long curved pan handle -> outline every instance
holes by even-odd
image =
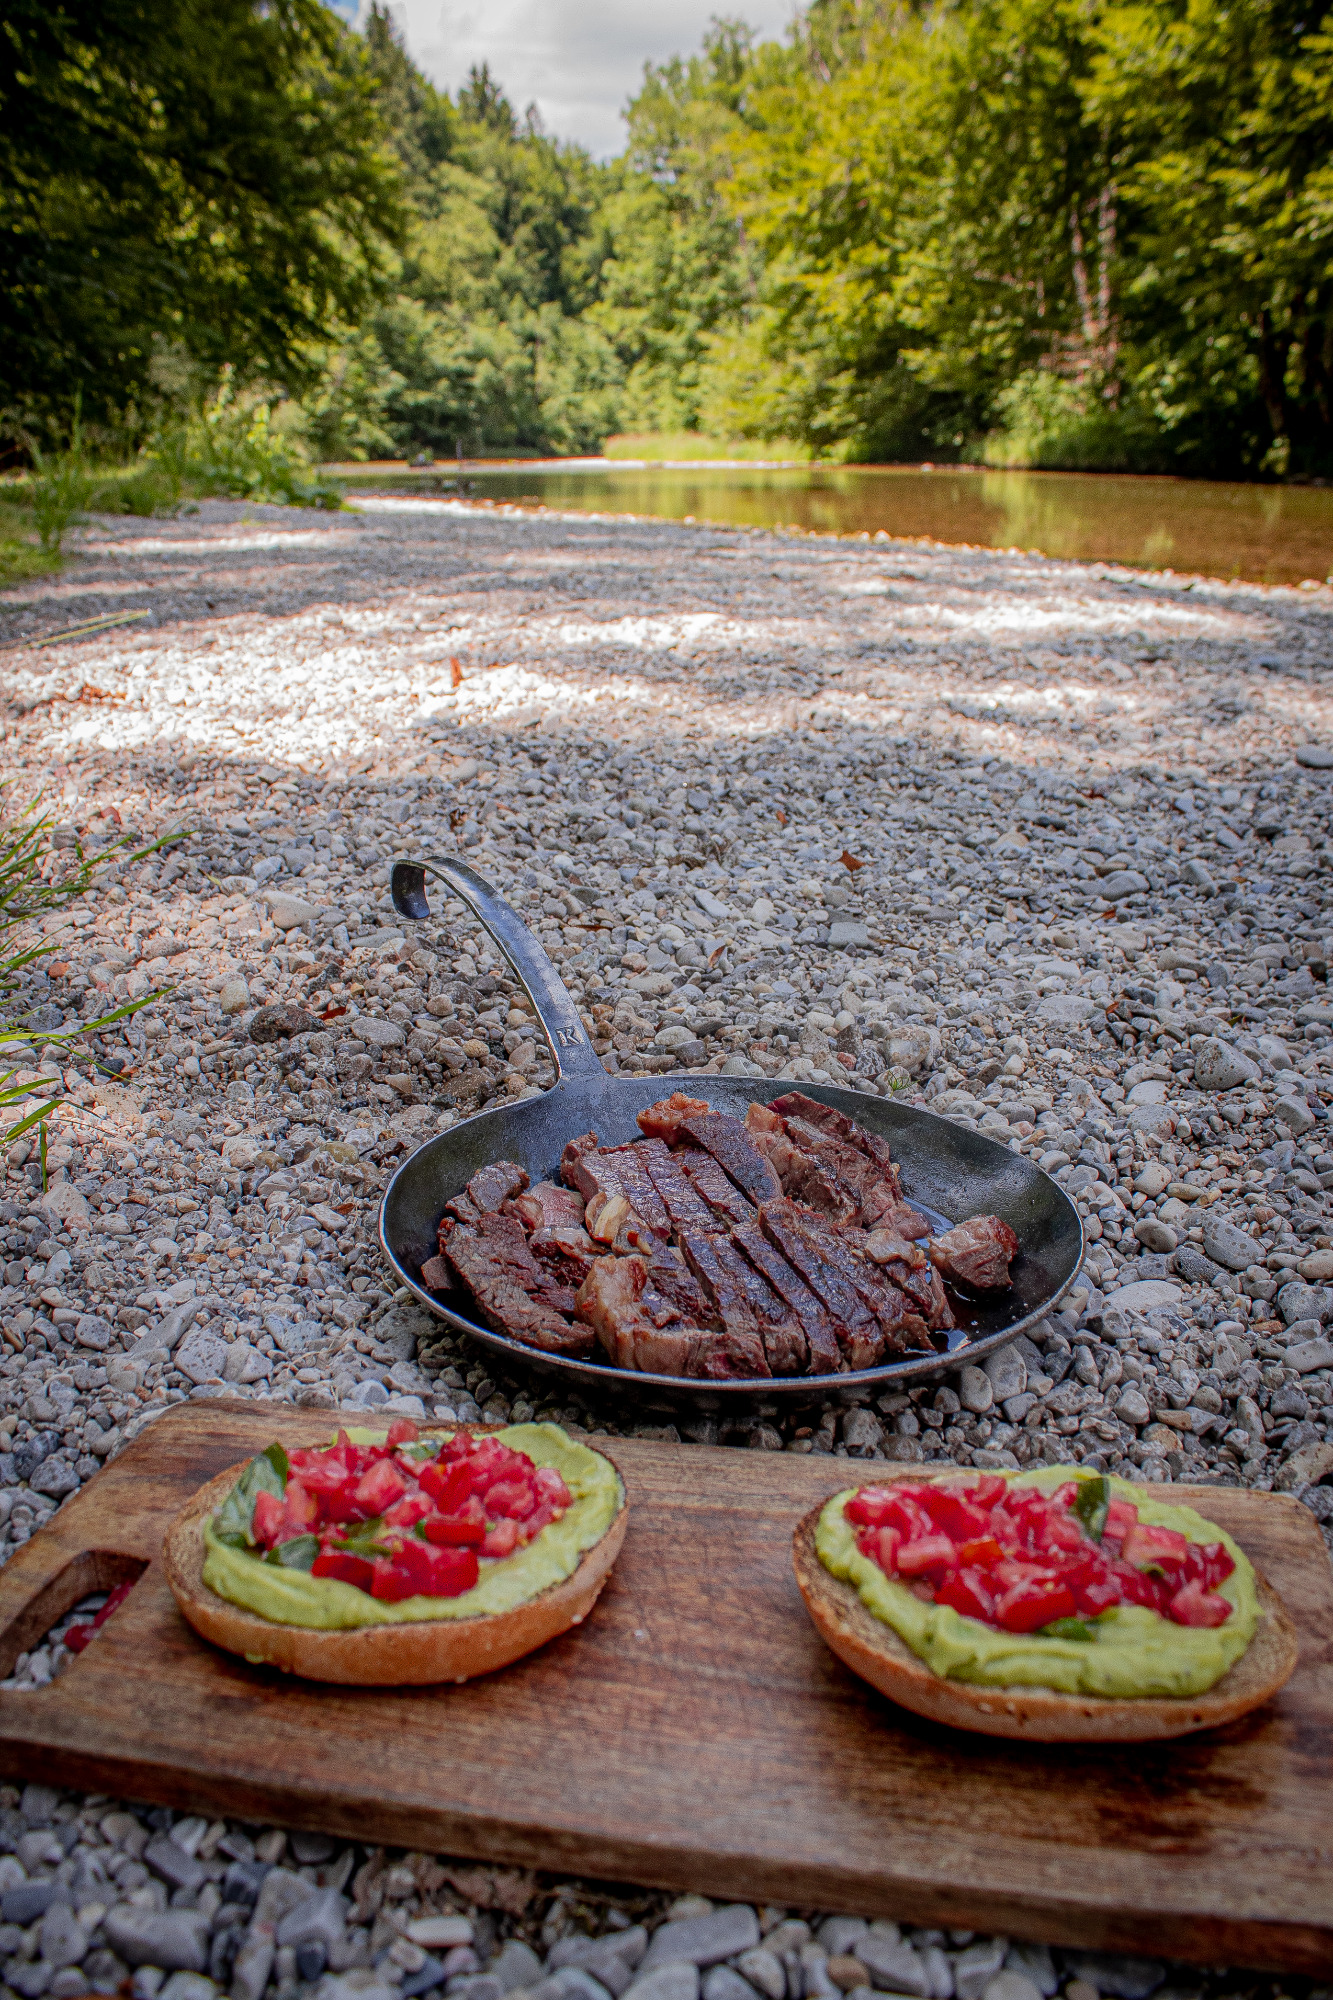
[[[442,857],[429,862],[397,861],[391,873],[391,896],[398,915],[416,922],[431,916],[424,883],[427,873],[438,878],[471,907],[511,965],[533,1003],[552,1050],[558,1075],[586,1086],[607,1087],[607,1073],[590,1044],[575,1003],[539,942],[510,906],[479,874],[460,861]]]

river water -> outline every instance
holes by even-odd
[[[1049,556],[1268,583],[1333,580],[1333,490],[1122,475],[881,466],[646,465],[628,461],[471,462],[463,470],[477,497],[577,510],[835,534],[884,533],[945,543],[1041,552]],[[437,490],[454,470],[444,463],[427,474],[382,467],[337,467],[354,488]]]

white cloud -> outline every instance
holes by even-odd
[[[520,114],[534,101],[551,134],[580,142],[601,158],[617,153],[624,144],[623,106],[639,87],[644,63],[695,52],[713,14],[730,12],[724,0],[587,0],[392,0],[392,11],[414,60],[437,84],[456,91],[472,65],[486,62]],[[761,35],[780,36],[793,14],[793,0],[750,0],[737,10]]]

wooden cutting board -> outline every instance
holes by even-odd
[[[587,1625],[492,1679],[434,1690],[334,1689],[293,1681],[209,1648],[179,1617],[160,1570],[163,1529],[196,1486],[277,1438],[292,1447],[328,1438],[329,1414],[212,1399],[186,1405],[154,1423],[0,1570],[0,1674],[86,1591],[144,1572],[132,1596],[60,1680],[44,1691],[0,1691],[0,1773],[461,1857],[806,1908],[854,1912],[1078,1945],[1316,1974],[1333,1962],[1333,1575],[1313,1517],[1292,1499],[1225,1489],[1178,1489],[1242,1541],[1284,1597],[1301,1630],[1302,1663],[1277,1703],[1230,1729],[1169,1744],[1095,1749],[1019,1745],[951,1733],[891,1707],[828,1653],[808,1621],[793,1579],[789,1537],[798,1515],[854,1471],[828,1458],[614,1440],[633,1506],[626,1548]]]

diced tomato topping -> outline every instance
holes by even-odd
[[[90,1621],[70,1628],[65,1634],[63,1642],[66,1648],[73,1653],[80,1653],[108,1620],[128,1597],[134,1586],[135,1579],[129,1579],[113,1589],[102,1606],[94,1615]]]
[[[573,1505],[573,1495],[557,1470],[541,1467],[495,1437],[458,1432],[427,1458],[405,1449],[418,1441],[418,1427],[403,1418],[394,1422],[384,1444],[356,1446],[342,1430],[330,1447],[289,1452],[285,1495],[260,1491],[252,1509],[251,1536],[264,1552],[305,1536],[318,1542],[310,1573],[345,1581],[387,1602],[418,1595],[457,1596],[476,1585],[481,1561],[501,1560],[528,1544]],[[95,1628],[76,1626],[71,1650],[79,1650]],[[918,1508],[913,1517],[925,1528],[928,1519]]]
[[[1216,1627],[1226,1622],[1231,1608],[1227,1600],[1219,1594],[1206,1591],[1195,1581],[1183,1586],[1170,1601],[1167,1611],[1174,1622],[1187,1626],[1202,1627]]]
[[[1070,1480],[1049,1495],[988,1475],[967,1481],[904,1480],[860,1489],[845,1506],[860,1553],[917,1595],[1007,1632],[1032,1633],[1065,1619],[1094,1619],[1118,1605],[1141,1605],[1178,1625],[1219,1626],[1230,1616],[1231,1605],[1216,1589],[1234,1570],[1234,1562],[1221,1544],[1195,1544],[1180,1532],[1140,1521],[1134,1503],[1110,1499],[1100,1541],[1094,1538],[1075,1506],[1086,1482]],[[487,1555],[504,1522],[492,1527],[481,1549]]]
[[[317,1577],[326,1577],[349,1583],[367,1592],[371,1590],[375,1572],[375,1562],[347,1551],[330,1549],[321,1552],[313,1561],[311,1573]]]
[[[391,1460],[382,1459],[370,1468],[357,1483],[353,1497],[364,1518],[371,1518],[383,1513],[408,1490],[408,1479]]]
[[[479,1499],[472,1497],[463,1509],[451,1514],[430,1514],[422,1521],[422,1533],[434,1544],[457,1546],[479,1546],[486,1537],[488,1526],[485,1509]]]

